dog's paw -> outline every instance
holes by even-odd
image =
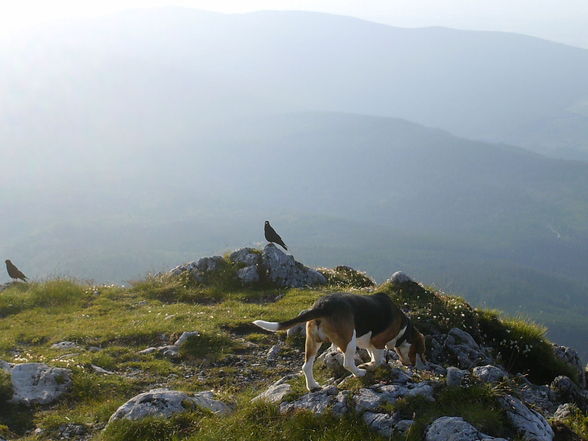
[[[322,388],[320,385],[315,385],[317,386],[312,386],[314,387],[307,389],[311,392],[317,392],[323,389]]]
[[[372,362],[368,362],[359,365],[358,368],[368,370],[372,370],[376,368],[376,364]]]

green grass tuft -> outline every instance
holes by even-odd
[[[512,372],[519,372],[528,375],[529,380],[537,384],[545,384],[551,382],[557,375],[566,375],[577,383],[578,379],[577,373],[573,368],[556,357],[551,344],[545,337],[545,328],[523,318],[500,318],[498,311],[488,310],[478,310],[479,325],[486,342],[494,348],[505,368]]]
[[[356,288],[358,289],[375,287],[375,282],[366,273],[358,271],[348,266],[338,266],[334,268],[318,268],[318,271],[327,278],[328,285],[336,287],[349,288]]]

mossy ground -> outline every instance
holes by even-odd
[[[95,440],[183,439],[194,440],[332,440],[381,439],[365,427],[359,416],[350,415],[341,420],[301,412],[295,415],[280,415],[275,406],[250,403],[250,398],[284,375],[299,371],[302,360],[303,345],[299,338],[285,339],[284,334],[265,333],[250,323],[255,319],[282,320],[293,317],[325,293],[341,290],[340,286],[317,289],[245,289],[217,279],[211,286],[193,285],[180,278],[150,277],[127,288],[116,286],[95,286],[68,280],[56,280],[43,283],[17,283],[0,293],[0,359],[16,363],[33,361],[73,369],[73,390],[64,398],[52,406],[18,407],[1,398],[10,393],[5,378],[0,376],[0,431],[11,439],[34,440],[57,439],[64,424],[83,424]],[[384,290],[400,305],[410,310],[417,327],[426,332],[445,332],[456,325],[489,342],[509,330],[534,341],[545,342],[545,338],[523,322],[502,320],[492,312],[476,311],[461,299],[418,287],[407,288],[384,285],[378,290]],[[116,408],[135,395],[156,386],[190,391],[215,389],[223,399],[236,405],[236,413],[222,418],[203,412],[191,412],[173,419],[149,419],[143,422],[121,422],[104,432],[103,428]],[[483,426],[504,423],[494,407],[490,395],[473,391],[444,391],[440,407],[408,401],[397,408],[406,413],[416,413],[417,425],[411,430],[409,439],[418,439],[416,434],[439,412],[452,409],[472,418]],[[191,340],[181,350],[181,359],[174,361],[156,354],[138,354],[141,349],[173,343],[182,332],[198,330],[201,336]],[[267,349],[280,340],[285,341],[280,360],[273,364],[264,360]],[[74,341],[80,348],[64,350],[51,348],[52,343]],[[303,378],[293,380],[294,394],[305,394]],[[112,371],[112,375],[96,373],[92,365]],[[39,435],[26,434],[33,426],[43,429]],[[317,369],[317,380],[325,382],[326,374]],[[551,375],[560,367],[553,365],[545,375]],[[496,345],[507,357],[504,345]]]

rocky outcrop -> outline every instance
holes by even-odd
[[[447,416],[436,419],[426,430],[425,439],[427,441],[506,441],[504,438],[495,438],[482,433],[472,425],[460,417],[454,417]]]
[[[588,391],[580,389],[571,379],[565,376],[558,376],[551,383],[550,387],[557,401],[565,403],[570,402],[575,404],[585,412],[588,412]]]
[[[476,366],[480,366],[492,364],[493,360],[485,349],[480,347],[478,344],[470,334],[458,328],[452,328],[447,335],[444,345],[445,349],[454,356],[460,368],[465,369],[470,369]]]
[[[261,263],[266,278],[278,287],[287,287],[298,288],[323,285],[327,283],[327,279],[317,271],[307,267],[295,260],[293,256],[285,254],[285,253],[272,244],[267,244],[263,251]]]
[[[535,411],[530,409],[526,406],[518,399],[509,395],[499,398],[499,401],[506,413],[508,419],[519,435],[526,441],[552,441],[554,437],[554,432],[549,424],[542,415]]]
[[[54,402],[71,389],[72,383],[72,372],[70,369],[51,367],[45,364],[39,363],[12,364],[1,361],[0,368],[11,374],[11,378],[13,394],[11,401],[15,403],[20,403],[28,405],[35,404],[49,404]]]
[[[280,413],[288,413],[297,410],[307,410],[317,414],[322,414],[329,411],[337,415],[342,415],[348,411],[346,400],[346,394],[340,391],[333,385],[322,390],[306,394],[296,400],[289,402],[284,402],[280,404]]]
[[[555,344],[553,344],[553,348],[555,356],[562,361],[572,367],[577,374],[578,383],[581,388],[586,388],[586,380],[585,369],[583,365],[577,352],[572,348]]]
[[[178,266],[169,271],[170,274],[176,276],[188,272],[192,279],[198,282],[205,282],[207,275],[216,271],[226,264],[225,260],[220,256],[213,256],[211,257],[204,257],[196,261],[189,262]]]
[[[210,276],[220,269],[225,268],[229,265],[233,265],[234,277],[244,285],[253,285],[264,282],[282,288],[298,288],[318,286],[326,284],[327,280],[323,274],[296,261],[293,256],[285,253],[274,245],[270,243],[261,251],[251,248],[243,248],[235,251],[229,255],[228,261],[219,256],[205,257],[198,260],[177,266],[167,273],[173,276],[188,273],[193,280],[199,283],[206,283]]]
[[[150,391],[142,393],[132,398],[117,409],[117,411],[109,418],[109,423],[120,419],[137,420],[150,416],[163,417],[169,417],[175,414],[188,411],[197,407],[206,409],[219,414],[227,414],[231,412],[231,408],[226,404],[216,399],[214,393],[210,391],[196,393],[192,393],[163,389],[155,389]]]

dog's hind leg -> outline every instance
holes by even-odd
[[[310,391],[321,389],[321,387],[314,378],[313,373],[313,367],[316,356],[322,344],[319,338],[315,321],[309,321],[306,325],[305,355],[305,362],[302,367],[302,370],[305,376],[307,389]]]

